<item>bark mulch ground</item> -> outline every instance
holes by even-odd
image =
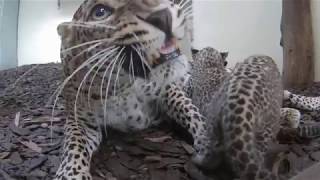
[[[57,107],[52,117],[52,109],[53,95],[62,79],[62,69],[60,64],[46,64],[42,65],[33,65],[25,66],[0,72],[0,180],[51,180],[60,161],[60,152],[64,134],[63,127],[66,117],[61,104],[57,103]],[[134,134],[124,134],[110,130],[108,134],[108,140],[104,140],[98,152],[94,154],[91,170],[95,180],[167,180],[189,180],[230,179],[226,174],[218,173],[210,178],[204,175],[189,162],[193,149],[190,142],[190,137],[185,139],[186,135],[174,126],[164,124],[159,127]],[[286,146],[286,150],[281,154],[283,159],[279,165],[279,172],[286,179],[299,173],[320,160],[320,146],[319,139],[308,140],[295,138],[292,144]],[[315,96],[320,96],[320,83],[315,83],[313,87],[306,90],[294,90],[295,92]],[[304,121],[315,123],[320,120],[319,112],[304,112]]]

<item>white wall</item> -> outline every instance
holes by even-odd
[[[247,57],[254,54],[265,54],[274,58],[279,66],[282,67],[282,49],[279,44],[280,40],[280,25],[282,9],[282,0],[199,0],[195,0],[194,5],[195,20],[194,24],[195,32],[195,41],[194,46],[200,48],[207,46],[211,46],[221,51],[229,51],[228,61],[230,66],[233,67],[237,61],[242,61]]]
[[[318,0],[312,0],[311,11],[312,9],[313,27],[314,45],[315,53],[314,51],[315,69],[315,79],[316,81],[320,81],[320,1]]]
[[[282,51],[279,45],[280,35],[281,0],[194,0],[195,34],[195,47],[201,48],[207,46],[211,46],[221,50],[230,51],[229,61],[231,66],[237,61],[242,60],[252,54],[261,53],[267,54],[275,58],[281,67],[282,63]],[[56,0],[21,0],[19,26],[19,45],[18,49],[19,65],[34,63],[45,63],[59,60],[59,54],[60,40],[55,29],[60,22],[70,19],[81,0],[62,0],[63,4],[61,10],[58,10]]]
[[[59,11],[57,4],[57,0],[21,0],[20,5],[18,40],[18,55],[19,65],[37,63],[42,63],[55,62],[60,61],[59,53],[60,49],[60,39],[57,33],[57,27],[60,22],[71,20],[73,14],[81,2],[81,0],[62,0],[62,5]]]
[[[18,21],[19,1],[17,0],[4,0],[0,1],[0,70],[16,67],[18,62],[17,55],[17,39]]]
[[[219,50],[229,51],[229,65],[232,66],[237,62],[253,54],[265,54],[274,58],[281,69],[282,67],[282,50],[279,44],[280,38],[280,23],[282,8],[282,0],[194,0],[195,40],[194,46],[200,48],[207,46],[212,46]],[[59,54],[60,44],[59,36],[57,35],[56,28],[59,23],[71,19],[72,15],[82,1],[83,0],[62,0],[62,8],[58,10],[56,0],[21,0],[20,8],[18,41],[18,53],[19,65],[25,64],[55,62],[60,60]],[[320,81],[320,0],[312,0],[313,22],[313,28],[315,40],[316,79]]]

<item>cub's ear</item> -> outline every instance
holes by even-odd
[[[222,52],[220,53],[223,59],[226,59],[228,56],[229,52]]]

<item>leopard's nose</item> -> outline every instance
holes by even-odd
[[[172,16],[170,10],[166,8],[166,9],[161,10],[154,12],[146,18],[146,21],[164,32],[165,33],[167,37],[165,38],[169,39],[172,38],[173,35],[172,30]]]

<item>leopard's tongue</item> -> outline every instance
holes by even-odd
[[[170,54],[177,50],[178,49],[177,44],[175,39],[171,39],[167,41],[162,45],[162,46],[160,50],[160,53],[166,55],[166,54]]]
[[[172,39],[168,41],[161,47],[160,52],[161,55],[159,60],[157,61],[160,61],[159,64],[164,63],[162,62],[173,60],[180,56],[181,54],[180,50],[177,44],[176,39]]]

